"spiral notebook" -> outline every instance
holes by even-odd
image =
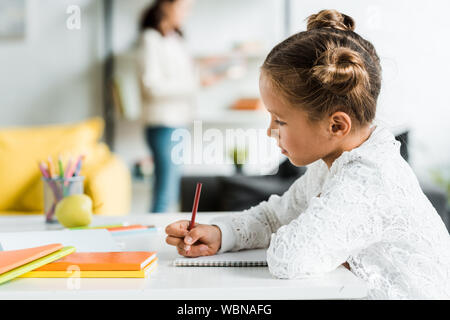
[[[252,267],[267,266],[266,255],[266,249],[255,249],[253,250],[246,250],[234,252],[230,252],[209,256],[205,256],[194,258],[181,257],[174,260],[173,265],[180,267]]]

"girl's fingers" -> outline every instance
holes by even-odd
[[[191,248],[188,253],[190,257],[195,257],[209,255],[209,250],[208,246],[204,244],[200,244],[200,245],[191,246]]]
[[[176,246],[178,253],[183,256],[190,257],[189,253],[190,247],[191,246],[187,247],[182,240]]]
[[[199,244],[201,245],[194,245],[190,246],[184,245],[180,245],[176,248],[178,248],[179,255],[180,254],[187,257],[195,257],[209,255],[209,250],[208,246],[204,244]]]
[[[186,235],[189,231],[187,230],[189,226],[190,222],[189,220],[181,220],[176,222],[175,222],[166,226],[165,231],[169,236],[178,237],[185,237]],[[194,226],[198,226],[198,223],[195,223]]]
[[[189,244],[193,244],[198,241],[201,237],[205,236],[205,234],[203,233],[207,232],[205,229],[200,226],[192,229],[188,232],[184,238],[184,242],[189,245]]]
[[[184,255],[191,256],[191,254],[196,255],[196,256],[203,255],[204,251],[208,249],[208,246],[204,244],[200,244],[192,245],[186,244],[183,238],[174,237],[170,236],[166,236],[166,243],[170,245],[176,246],[177,248],[185,253]],[[190,249],[194,249],[193,251]]]
[[[167,236],[166,239],[166,243],[170,245],[177,246],[181,243],[182,244],[184,243],[183,238],[179,238],[170,236]]]
[[[180,237],[184,237],[188,232],[187,228],[188,228],[190,222],[187,220],[181,220],[171,224],[166,227],[165,231],[169,236]]]
[[[182,220],[171,224],[166,227],[166,232],[168,235],[166,238],[166,244],[172,245],[176,247],[179,254],[186,257],[195,257],[208,255],[212,254],[210,249],[207,244],[198,241],[203,235],[204,230],[200,228],[198,224],[195,224],[196,228],[194,228],[190,231],[186,230],[189,225],[190,221],[186,220]]]

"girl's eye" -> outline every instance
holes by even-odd
[[[275,120],[275,121],[278,125],[282,126],[286,124],[287,123],[279,120]]]

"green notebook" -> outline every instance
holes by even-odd
[[[59,259],[75,251],[75,247],[67,246],[55,252],[26,264],[4,273],[0,275],[0,284],[4,283],[19,276],[42,266]]]

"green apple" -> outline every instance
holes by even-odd
[[[86,195],[82,194],[74,194],[66,197],[59,201],[55,209],[55,215],[58,220],[63,226],[67,228],[88,226],[91,222],[92,218],[92,201],[90,197]]]

